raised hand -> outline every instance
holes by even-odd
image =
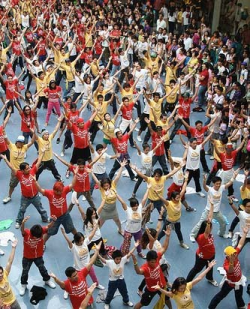
[[[171,234],[171,227],[172,226],[168,225],[166,230],[164,232],[166,236],[170,236]]]
[[[26,216],[23,220],[22,222],[25,223],[30,219],[30,216]]]
[[[216,260],[214,260],[208,263],[208,267],[211,268],[215,265],[216,265]]]
[[[18,243],[18,239],[16,237],[15,239],[12,243],[12,248],[16,248],[16,247]]]

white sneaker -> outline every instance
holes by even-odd
[[[135,305],[130,301],[126,303],[122,303],[125,305],[131,307],[133,307]]]
[[[86,198],[83,194],[82,199],[82,201],[86,201]]]
[[[188,250],[189,248],[189,246],[183,242],[180,242],[180,246],[185,249]]]
[[[228,234],[228,238],[232,239],[233,237],[233,232],[229,231]]]
[[[136,127],[134,130],[138,132],[140,130]]]
[[[64,152],[61,152],[60,156],[61,154],[61,157],[64,157]]]
[[[20,289],[19,290],[19,295],[22,296],[24,295],[27,288],[27,285],[21,285]]]
[[[17,229],[21,228],[20,227],[20,223],[16,222],[15,227]]]
[[[195,237],[192,235],[190,235],[190,241],[193,243],[195,243]]]
[[[95,287],[100,290],[105,290],[105,287],[100,284],[99,284]]]
[[[68,292],[64,291],[64,295],[63,296],[65,300],[68,299],[68,294],[69,296]]]
[[[3,250],[0,249],[0,254],[1,256],[5,254]]]
[[[3,200],[3,203],[6,204],[11,201],[11,197],[7,196],[9,197],[5,197]]]
[[[238,202],[239,200],[233,195],[231,196],[230,196],[233,202]]]
[[[197,196],[198,194],[199,196],[204,198],[205,196],[205,194],[204,193],[200,191],[201,192],[197,192]]]
[[[108,304],[104,304],[104,309],[110,309],[110,305]]]
[[[142,142],[142,140],[140,136],[137,136],[137,140],[140,142]]]
[[[220,237],[227,239],[230,238],[227,236],[230,236],[226,233],[223,235],[221,235],[219,231],[218,231],[217,235]]]
[[[214,156],[210,156],[210,160],[214,160]]]
[[[50,279],[51,280],[45,281],[45,285],[48,285],[50,288],[55,289],[56,288],[56,284]]]

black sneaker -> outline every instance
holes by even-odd
[[[60,138],[57,138],[56,143],[57,144],[61,143],[60,142]]]

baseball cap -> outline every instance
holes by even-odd
[[[225,248],[224,251],[225,255],[230,256],[234,254],[235,253],[237,253],[237,251],[234,247],[230,246],[229,246]]]
[[[188,92],[184,92],[182,96],[188,98],[190,97],[190,93]]]
[[[16,142],[20,142],[25,143],[25,137],[21,135],[17,137]]]
[[[77,123],[83,123],[84,122],[83,118],[78,118],[77,121]]]
[[[247,62],[242,62],[241,65],[247,66]]]

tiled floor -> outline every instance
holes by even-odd
[[[170,281],[179,276],[186,276],[194,262],[197,245],[189,242],[189,232],[200,216],[204,208],[206,200],[196,195],[187,195],[187,200],[190,206],[197,208],[197,212],[193,213],[188,213],[183,209],[181,223],[185,242],[190,246],[190,250],[184,250],[178,244],[177,238],[174,232],[172,234],[169,248],[166,255],[171,265],[170,276]],[[48,270],[54,272],[60,279],[65,279],[64,271],[66,267],[71,266],[73,261],[71,254],[67,247],[66,243],[60,232],[48,241],[46,251],[44,255],[45,264]],[[15,229],[14,222],[9,231],[14,232],[19,241],[17,250],[10,277],[11,284],[23,309],[26,308],[33,308],[29,301],[30,297],[29,292],[23,297],[18,296],[18,290],[20,285],[21,265],[23,245],[20,231]],[[206,309],[209,302],[219,288],[213,287],[204,280],[192,290],[192,295],[196,309]],[[56,309],[71,308],[69,300],[63,300],[63,292],[58,286],[54,291],[47,287],[48,296],[35,307],[40,308],[52,308]],[[0,204],[0,220],[11,219],[14,221],[19,207],[20,199],[20,189],[18,186],[13,195],[12,201],[6,205]],[[139,300],[139,296],[136,294],[137,288],[142,278],[135,274],[131,261],[125,268],[125,277],[127,284],[131,301],[135,303]],[[216,269],[217,266],[222,266],[223,258],[223,248],[231,243],[231,240],[222,239],[217,236],[218,226],[214,224],[214,233],[216,248],[216,256],[217,264],[214,271],[214,276],[217,281],[222,280]],[[120,247],[122,240],[121,236],[117,232],[116,226],[112,221],[108,221],[102,228],[103,237],[108,239],[108,244]],[[0,201],[7,195],[10,171],[2,161],[0,167]],[[10,140],[15,142],[15,138],[19,135],[20,121],[19,116],[16,110],[7,127],[6,131]],[[119,182],[118,189],[119,194],[126,200],[131,196],[132,189],[135,183],[131,182],[129,178],[121,178]],[[243,271],[246,276],[250,277],[250,249],[248,244],[241,255],[240,258]],[[43,282],[37,268],[33,265],[30,271],[29,284],[29,290],[34,284],[42,286]],[[53,177],[48,171],[44,171],[39,180],[40,185],[44,188],[52,188],[54,181]],[[96,272],[101,284],[107,287],[108,283],[108,269],[95,267]],[[26,214],[32,216],[27,224],[28,228],[36,223],[40,223],[40,216],[31,205]],[[227,308],[232,309],[236,308],[233,292],[217,307],[221,309]],[[230,223],[234,215],[227,201],[225,192],[223,199],[222,210],[228,219]],[[184,152],[177,135],[171,147],[173,156],[179,156]],[[82,231],[82,221],[77,209],[72,210],[72,217],[76,227],[80,231]],[[34,161],[36,157],[35,147],[31,146],[26,160],[30,163]],[[0,264],[5,266],[11,247],[10,246],[3,248],[6,256],[0,257]],[[116,297],[111,304],[111,308],[123,308],[121,297]],[[198,119],[205,120],[204,113],[200,114],[191,113],[192,125]],[[95,204],[98,207],[100,203],[100,194],[98,190],[95,190],[93,195]],[[58,169],[64,178],[66,167],[59,162],[56,162]],[[139,189],[137,197],[141,199],[145,191],[146,185],[144,182]],[[55,125],[56,120],[53,114],[48,129],[51,133]],[[139,163],[138,158],[134,149],[130,149],[130,153],[133,161]],[[44,122],[44,111],[40,110],[43,116],[38,117],[41,129]],[[58,146],[54,141],[54,151],[60,154],[62,143]],[[118,205],[121,220],[125,219],[124,210]],[[239,199],[239,189],[240,183],[235,183],[235,193]],[[155,227],[157,220],[157,213],[153,212],[153,218],[154,222],[151,226]],[[47,199],[42,197],[43,206],[48,210],[48,203]],[[69,161],[72,149],[66,151],[65,159]],[[102,134],[98,133],[95,143],[102,141]],[[247,304],[249,301],[249,297],[244,291],[244,297]],[[81,202],[82,206],[85,210],[88,206],[87,202]],[[103,304],[97,304],[96,308],[103,308]],[[108,162],[108,171],[110,170],[112,162]],[[166,184],[165,189],[170,185],[171,179]],[[140,264],[144,263],[144,260],[138,258]],[[107,152],[112,154],[111,146]],[[211,165],[209,158],[207,155],[207,162]],[[86,120],[89,115],[87,111],[85,118]],[[147,308],[153,308],[153,303]],[[94,294],[95,298],[98,292],[97,290]],[[66,185],[70,180],[65,180]],[[190,182],[190,187],[194,184]]]

